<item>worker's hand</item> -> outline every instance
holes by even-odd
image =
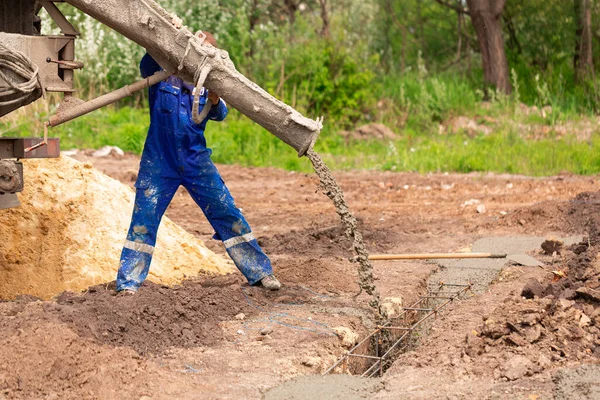
[[[220,96],[216,93],[212,91],[209,91],[208,94],[208,98],[211,102],[214,105],[218,104],[220,99]]]

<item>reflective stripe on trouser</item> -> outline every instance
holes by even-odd
[[[159,225],[163,215],[179,185],[179,180],[165,179],[161,185],[151,185],[147,187],[137,189],[131,223],[123,249],[116,281],[118,290],[130,289],[137,290],[146,278],[149,270]]]
[[[201,208],[215,232],[214,238],[222,240],[227,251],[236,266],[245,277],[251,285],[256,283],[273,272],[270,260],[260,247],[253,235],[250,227],[240,210],[235,204],[232,196],[215,168],[215,173],[203,175],[201,179],[185,180],[184,185],[194,200]],[[212,162],[208,161],[210,166],[212,166]]]
[[[133,244],[141,243],[153,247],[156,241],[156,235],[160,221],[168,205],[180,184],[186,188],[194,200],[200,207],[216,233],[214,237],[223,241],[228,253],[236,266],[252,286],[266,276],[272,274],[272,267],[269,259],[253,237],[250,227],[241,212],[236,206],[232,197],[213,165],[208,161],[207,171],[213,169],[214,173],[201,174],[192,178],[176,179],[164,179],[157,176],[151,179],[147,188],[139,188],[136,192],[136,199],[130,228],[122,254],[117,280],[117,290],[130,289],[137,290],[147,276],[149,269],[152,255],[142,250],[150,250]]]

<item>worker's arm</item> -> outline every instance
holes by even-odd
[[[209,91],[208,97],[213,104],[209,113],[208,118],[215,121],[220,121],[224,120],[228,113],[227,107],[225,103],[216,93],[212,93]]]
[[[143,57],[140,63],[140,71],[143,78],[146,78],[163,69],[159,65],[147,52]]]

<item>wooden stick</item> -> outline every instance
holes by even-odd
[[[414,254],[378,254],[369,256],[369,260],[401,260],[424,259],[461,259],[484,258],[506,258],[507,254],[479,253],[420,253]]]

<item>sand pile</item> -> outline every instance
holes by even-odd
[[[0,211],[0,299],[12,299],[20,294],[29,294],[44,298],[49,298],[65,290],[80,291],[92,285],[108,282],[115,279],[122,247],[130,220],[133,205],[134,193],[126,186],[94,169],[89,165],[66,157],[58,159],[25,161],[25,190],[20,195],[21,207]],[[201,241],[185,231],[165,217],[160,228],[149,279],[157,283],[174,284],[185,278],[204,272],[213,273],[226,273],[232,271],[231,264],[207,249]]]

